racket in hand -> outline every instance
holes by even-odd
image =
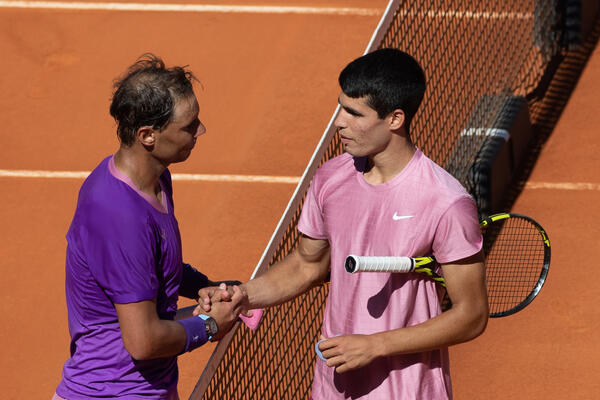
[[[541,289],[547,277],[550,261],[550,243],[546,233],[539,223],[527,216],[513,213],[499,213],[491,216],[480,222],[484,241],[484,252],[486,256],[486,276],[490,317],[503,317],[516,313],[531,303]],[[438,266],[434,257],[368,257],[351,255],[346,258],[345,265],[346,270],[351,273],[362,272],[388,272],[407,273],[412,272],[425,274],[445,288],[444,278],[435,272]],[[446,302],[442,301],[443,307]]]

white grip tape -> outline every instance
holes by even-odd
[[[349,255],[346,260],[346,267],[347,271],[352,273],[359,272],[386,272],[403,273],[412,272],[414,269],[414,260],[409,257],[382,257]],[[347,267],[350,265],[351,268]]]

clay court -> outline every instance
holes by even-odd
[[[0,25],[2,137],[4,144],[0,150],[0,179],[6,203],[0,212],[5,234],[1,245],[0,309],[5,318],[0,332],[3,354],[0,364],[3,399],[50,399],[60,379],[62,366],[70,353],[64,287],[65,236],[74,210],[79,188],[87,172],[118,148],[115,126],[108,113],[113,80],[143,53],[154,52],[171,65],[188,65],[203,84],[195,89],[200,103],[200,118],[207,127],[188,162],[170,167],[178,176],[174,181],[174,197],[183,243],[184,259],[214,279],[249,279],[335,108],[338,94],[337,75],[347,62],[362,54],[385,8],[386,0],[268,1],[266,10],[243,9],[257,2],[248,0],[219,1],[220,9],[137,9],[22,7],[0,0]],[[547,282],[538,298],[521,313],[505,318],[491,320],[484,335],[472,342],[450,349],[455,399],[590,399],[600,393],[600,381],[594,367],[600,354],[600,312],[590,306],[598,291],[579,260],[600,257],[595,219],[600,216],[600,141],[596,135],[600,124],[600,50],[592,43],[573,91],[542,148],[525,185],[510,210],[532,216],[546,227],[552,244],[552,262]],[[180,358],[180,398],[188,399],[215,345],[209,344]],[[282,7],[291,5],[304,8],[302,13]],[[193,304],[182,299],[181,307]]]

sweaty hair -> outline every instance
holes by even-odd
[[[405,114],[406,120],[405,124],[407,132],[411,122],[419,107],[425,93],[426,83],[425,74],[416,60],[406,53],[396,49],[381,49],[365,55],[349,63],[342,71],[339,76],[339,83],[342,90],[345,95],[352,98],[366,97],[366,103],[377,112],[380,119],[384,118],[396,109],[401,109]]]
[[[196,79],[191,72],[186,71],[185,67],[178,67],[166,68],[164,62],[158,57],[150,53],[145,53],[127,71],[123,77],[116,80],[114,84],[114,92],[110,109],[110,114],[117,123],[117,134],[122,144],[130,147],[134,142],[136,133],[139,128],[145,126],[150,126],[154,129],[160,130],[167,126],[173,117],[174,107],[178,100],[193,94],[192,81]]]

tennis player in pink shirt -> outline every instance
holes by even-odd
[[[483,332],[487,324],[488,312],[482,243],[476,207],[471,197],[458,181],[419,150],[411,140],[409,127],[425,93],[425,76],[419,64],[408,54],[394,49],[382,49],[354,60],[340,74],[339,81],[342,91],[338,99],[342,109],[334,122],[345,148],[345,153],[325,163],[314,176],[298,224],[302,236],[297,248],[287,257],[264,274],[242,285],[249,309],[267,307],[285,302],[321,283],[330,275],[330,289],[325,310],[321,341],[318,347],[325,361],[317,357],[312,390],[312,399],[452,399],[449,365],[448,346],[471,340]],[[440,263],[453,307],[442,314],[435,282],[422,275],[382,273],[350,274],[345,271],[344,260],[350,254],[369,256],[435,256]],[[201,290],[200,301],[205,310],[210,307],[208,298],[217,288]]]

